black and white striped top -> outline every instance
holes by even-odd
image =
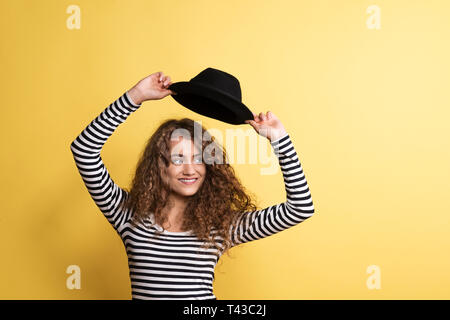
[[[162,234],[155,238],[155,230],[163,230],[159,225],[144,224],[134,228],[129,222],[132,212],[118,210],[119,203],[129,194],[113,181],[100,156],[103,145],[116,129],[127,117],[141,106],[134,103],[127,91],[104,110],[81,132],[71,144],[71,149],[76,165],[90,195],[100,210],[120,236],[127,251],[132,292],[132,299],[217,299],[213,293],[214,270],[218,259],[214,256],[215,248],[200,248],[202,243],[190,231],[182,232],[173,232],[165,230]],[[288,133],[271,143],[278,159],[285,183],[286,201],[255,211],[242,213],[237,228],[231,230],[233,246],[270,236],[298,224],[313,215],[314,208],[307,182],[295,150]],[[148,220],[155,222],[152,215]]]

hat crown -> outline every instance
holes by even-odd
[[[254,119],[253,113],[242,102],[242,97],[240,84],[238,79],[232,75],[228,73],[214,68],[208,67],[195,76],[188,81],[182,81],[171,84],[168,88],[174,92],[172,98],[185,107],[199,114],[231,124],[244,124],[246,120],[250,120]]]
[[[242,102],[242,96],[240,84],[237,78],[232,75],[228,73],[214,68],[209,67],[200,72],[200,73],[190,80],[190,82],[194,82],[200,84],[204,86],[210,87],[223,92],[234,97],[234,98]]]

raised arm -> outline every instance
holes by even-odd
[[[126,91],[125,93],[112,103],[99,115],[75,138],[70,147],[77,167],[86,187],[92,198],[98,207],[112,225],[116,229],[129,218],[117,210],[119,204],[127,195],[126,191],[120,188],[113,180],[103,162],[100,153],[106,141],[112,134],[118,126],[126,120],[130,114],[139,108],[140,104],[135,104],[129,95]]]
[[[160,99],[172,93],[171,91],[166,89],[170,83],[170,77],[166,77],[160,72],[151,75],[143,79],[131,89],[124,93],[104,110],[92,121],[88,125],[75,139],[70,146],[76,165],[84,183],[90,195],[100,210],[111,224],[116,230],[130,218],[130,212],[120,212],[118,209],[120,204],[128,195],[126,191],[121,188],[114,182],[102,160],[100,153],[106,141],[120,124],[124,122],[130,115],[140,107],[143,101],[149,100]]]
[[[271,146],[272,146],[275,154],[278,158],[284,180],[286,195],[286,201],[260,210],[242,213],[239,218],[237,223],[237,227],[231,230],[232,240],[233,246],[267,237],[294,226],[302,222],[313,215],[314,211],[314,206],[311,197],[310,191],[302,167],[295,149],[288,133],[282,128],[278,128],[281,133],[277,136],[272,136]],[[255,123],[251,124],[255,127]]]

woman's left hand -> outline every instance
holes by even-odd
[[[262,111],[259,115],[254,113],[254,120],[246,120],[245,123],[250,124],[255,130],[259,134],[269,139],[271,142],[276,140],[282,136],[286,133],[286,131],[283,125],[279,119],[269,110],[265,115]]]

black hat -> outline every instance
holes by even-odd
[[[245,120],[254,120],[253,114],[242,102],[241,89],[238,79],[232,75],[223,71],[209,67],[201,72],[188,82],[184,81],[173,83],[167,88],[177,94],[171,96],[179,103],[185,107],[199,114],[231,124],[245,124]]]

